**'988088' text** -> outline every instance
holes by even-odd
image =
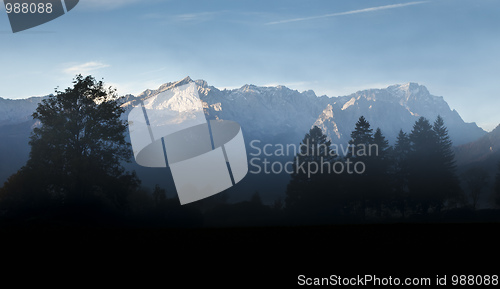
[[[53,12],[53,8],[52,3],[35,3],[31,2],[33,3],[7,3],[5,6],[6,10],[8,14],[12,13],[17,14],[40,14],[47,13],[49,14]]]

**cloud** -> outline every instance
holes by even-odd
[[[221,14],[226,12],[228,11],[215,11],[211,12],[206,12],[192,13],[182,14],[174,16],[174,20],[176,21],[183,22],[196,22],[198,23],[212,20]]]
[[[190,23],[201,23],[217,19],[220,15],[230,11],[223,10],[221,11],[213,11],[199,12],[187,13],[172,15],[167,13],[157,12],[142,14],[140,17],[144,19],[151,19],[172,21],[172,22],[185,24]]]
[[[136,0],[104,0],[106,1],[100,0],[86,0],[84,1],[80,1],[80,6],[83,8],[92,9],[109,10],[119,8],[128,5],[138,3],[144,4],[145,1]]]
[[[88,62],[82,64],[74,65],[63,70],[65,72],[64,73],[73,75],[78,74],[88,74],[89,72],[109,67],[110,65],[105,64],[98,62]]]
[[[372,12],[382,10],[392,9],[404,7],[408,6],[422,4],[430,1],[419,1],[417,2],[413,2],[397,4],[388,5],[368,8],[337,13],[328,14],[324,15],[308,17],[290,19],[277,21],[266,23],[266,25],[271,25],[287,23],[294,22],[310,20],[338,16],[355,14]]]

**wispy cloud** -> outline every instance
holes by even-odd
[[[104,1],[100,0],[87,0],[83,1],[80,1],[80,3],[79,7],[81,7],[87,9],[88,9],[110,10],[122,7],[127,5],[139,3],[144,4],[144,2],[148,2],[149,1],[131,0],[108,0]]]
[[[198,23],[201,22],[209,21],[214,19],[221,14],[226,12],[228,11],[210,11],[212,12],[207,12],[189,13],[177,15],[174,18],[175,21],[184,22],[194,22]]]
[[[83,64],[73,65],[64,69],[64,73],[72,75],[79,74],[88,74],[89,72],[104,68],[111,66],[106,64],[98,62],[88,62]]]
[[[186,13],[173,15],[163,12],[157,12],[149,13],[141,15],[141,18],[145,19],[149,19],[166,20],[170,22],[172,21],[178,23],[186,24],[187,23],[200,23],[204,22],[211,21],[218,18],[222,14],[229,11],[223,10],[221,11],[212,11],[200,12]]]
[[[266,25],[271,25],[287,23],[294,22],[310,20],[323,18],[334,17],[338,16],[355,14],[372,12],[377,11],[391,9],[399,8],[408,6],[422,4],[430,1],[417,1],[419,2],[414,2],[395,4],[373,7],[362,9],[336,13],[329,14],[309,17],[297,18],[277,21],[271,22],[266,23]]]

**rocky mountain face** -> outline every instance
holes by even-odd
[[[305,134],[314,125],[320,127],[334,143],[345,144],[349,141],[350,135],[359,117],[364,116],[374,128],[380,127],[385,136],[393,144],[400,129],[409,133],[417,119],[422,116],[433,122],[439,114],[444,120],[455,146],[473,141],[487,133],[474,123],[465,123],[457,112],[451,109],[443,98],[431,95],[425,86],[412,83],[391,86],[385,89],[372,89],[357,92],[347,96],[330,98],[325,96],[317,97],[313,91],[298,92],[283,86],[271,87],[259,87],[252,85],[246,85],[238,89],[230,90],[221,90],[209,85],[204,80],[196,80],[200,97],[203,101],[208,119],[227,119],[239,122],[243,130],[250,138],[273,143],[299,143]],[[193,81],[188,77],[178,82],[164,84],[158,90],[148,90],[135,97],[129,95],[124,106],[136,105],[139,101],[167,90]]]
[[[470,142],[482,136],[487,133],[474,123],[465,123],[456,110],[451,110],[444,98],[431,95],[425,86],[414,83],[409,83],[401,85],[394,85],[384,89],[372,89],[357,92],[348,96],[333,98],[314,124],[320,127],[331,138],[333,142],[346,143],[350,140],[350,135],[358,118],[362,115],[369,121],[373,128],[380,127],[383,133],[393,145],[400,130],[410,133],[416,120],[422,116],[433,122],[439,114],[444,120],[454,145],[458,145]]]
[[[199,95],[204,107],[207,119],[223,119],[237,121],[241,126],[245,135],[253,139],[275,143],[300,142],[301,138],[309,129],[330,99],[326,96],[317,97],[313,91],[299,92],[283,86],[271,87],[259,87],[252,85],[246,85],[236,90],[221,90],[209,85],[204,80],[196,80]],[[193,81],[188,77],[178,82],[165,84],[156,90],[147,90],[137,96],[127,96],[124,105],[127,109],[139,104],[143,100],[167,90]]]

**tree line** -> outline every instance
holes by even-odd
[[[301,142],[312,147],[297,154],[295,164],[306,161],[324,165],[324,156],[330,156],[329,162],[340,161],[362,162],[366,168],[362,174],[350,173],[337,174],[332,172],[320,174],[308,175],[298,170],[294,171],[286,192],[285,207],[290,216],[298,220],[345,220],[364,221],[369,217],[373,219],[392,218],[405,218],[411,215],[421,215],[438,214],[445,209],[464,207],[471,202],[475,209],[480,194],[487,184],[488,176],[482,169],[473,168],[458,177],[452,144],[444,120],[439,115],[433,123],[421,116],[415,123],[410,133],[400,131],[394,146],[390,146],[381,130],[377,128],[374,132],[367,120],[361,115],[351,134],[349,154],[344,157],[335,152],[312,155],[305,155],[304,151],[332,150],[332,143],[318,127],[313,127]],[[357,153],[371,146],[375,146],[377,150],[375,154]],[[500,185],[500,163],[499,173],[496,177],[496,190],[498,195]],[[461,187],[461,180],[465,183],[466,191]]]

